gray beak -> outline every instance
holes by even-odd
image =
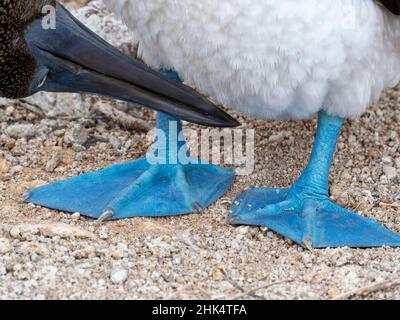
[[[41,19],[35,20],[26,31],[25,36],[30,51],[37,61],[37,68],[30,90],[32,94],[39,91],[89,93],[135,103],[179,118],[187,121],[203,125],[222,127],[234,127],[240,125],[237,121],[194,90],[176,81],[171,80],[140,62],[123,54],[87,28],[70,14],[61,4],[57,3],[56,14],[56,29],[43,29]]]

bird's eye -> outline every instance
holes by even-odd
[[[40,88],[44,85],[46,81],[48,76],[48,71],[43,77],[39,84],[38,83],[38,88]]]

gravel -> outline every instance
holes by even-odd
[[[78,214],[73,215],[23,203],[23,196],[30,188],[103,168],[114,163],[129,161],[145,155],[150,143],[142,130],[127,129],[100,115],[91,113],[91,106],[101,101],[155,126],[154,114],[145,110],[130,108],[107,100],[77,95],[40,94],[34,102],[0,100],[0,299],[226,299],[331,299],[337,297],[374,299],[400,299],[400,286],[393,285],[400,277],[400,249],[387,248],[359,250],[346,248],[319,250],[307,250],[265,228],[243,226],[235,228],[226,223],[229,206],[237,195],[250,186],[287,187],[296,179],[307,162],[316,126],[316,121],[287,122],[254,120],[235,115],[247,128],[255,129],[256,160],[254,174],[237,177],[235,184],[223,198],[199,215],[165,218],[136,218],[99,224]],[[393,231],[400,232],[400,195],[398,186],[400,169],[400,136],[398,132],[400,87],[390,91],[360,119],[347,121],[340,139],[330,178],[332,199],[349,209],[377,220]],[[124,48],[128,48],[125,31],[119,32],[114,19],[93,4],[79,14],[91,25],[97,25],[98,31]],[[346,293],[372,286],[376,289],[360,291],[354,296]]]

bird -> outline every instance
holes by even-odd
[[[400,0],[337,0],[333,1],[309,0],[201,0],[160,1],[156,0],[104,0],[106,4],[131,30],[134,43],[138,44],[140,57],[152,68],[172,70],[186,83],[199,89],[215,101],[244,114],[261,119],[303,120],[318,116],[318,126],[312,152],[307,166],[296,182],[289,188],[249,188],[236,198],[227,221],[234,225],[253,225],[266,227],[307,248],[400,246],[400,235],[389,230],[374,220],[365,218],[332,202],[329,197],[328,177],[339,135],[345,119],[358,117],[379,98],[384,90],[395,86],[400,80]]]
[[[0,0],[0,97],[16,99],[32,95],[40,91],[51,92],[73,92],[94,94],[138,104],[158,111],[158,129],[163,131],[164,136],[181,135],[181,119],[206,126],[233,127],[239,125],[237,121],[201,94],[177,81],[176,74],[153,70],[141,62],[120,52],[82,24],[57,0]],[[38,187],[27,192],[24,201],[65,212],[77,212],[100,221],[123,218],[140,215],[147,216],[163,216],[199,212],[220,197],[233,183],[234,171],[203,162],[184,164],[180,162],[152,163],[146,157],[129,163],[118,164],[102,170]],[[182,142],[176,144],[167,142],[164,146],[168,155],[176,155],[187,147]],[[53,28],[43,23],[52,13],[55,23]],[[155,145],[160,146],[162,135],[158,133]]]

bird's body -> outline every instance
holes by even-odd
[[[373,0],[285,0],[281,1],[271,0],[178,0],[106,0],[107,4],[119,15],[131,29],[137,42],[144,61],[154,68],[170,68],[176,70],[185,81],[209,95],[218,102],[255,117],[272,119],[279,118],[301,119],[310,117],[321,109],[334,116],[351,117],[358,116],[380,97],[382,91],[397,84],[400,80],[400,18]]]

